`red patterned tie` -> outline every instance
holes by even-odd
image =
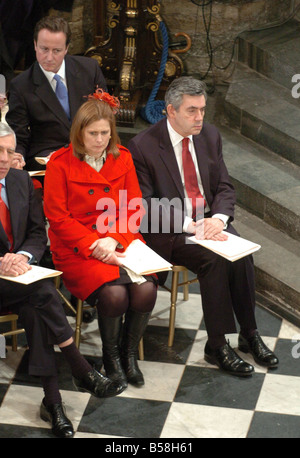
[[[192,206],[193,210],[192,215],[194,219],[197,218],[196,214],[201,212],[203,218],[203,210],[206,204],[206,203],[199,189],[196,171],[194,163],[191,154],[189,150],[189,138],[184,138],[182,141],[182,156],[184,176],[185,186],[188,196],[192,202]],[[203,199],[203,207],[199,205],[200,200],[195,199]],[[196,203],[197,205],[197,213],[196,210]]]
[[[10,213],[8,208],[4,202],[1,197],[1,193],[2,185],[0,182],[0,220],[5,231],[11,246],[10,251],[12,251],[13,247],[13,240],[11,224]]]

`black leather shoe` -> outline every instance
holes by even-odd
[[[249,339],[247,339],[240,334],[238,342],[238,347],[242,352],[246,353],[250,352],[255,360],[258,364],[272,368],[277,367],[279,361],[275,354],[265,345],[262,339],[257,331],[256,331],[254,335]]]
[[[78,391],[91,393],[90,394],[99,398],[106,397],[111,397],[120,394],[126,388],[117,382],[113,381],[106,377],[101,374],[94,369],[87,373],[83,378],[79,380],[73,377],[73,381],[74,385]]]
[[[251,376],[254,371],[254,367],[243,360],[238,356],[236,352],[232,349],[228,343],[221,347],[213,351],[209,346],[207,342],[206,344],[204,352],[205,353],[204,357],[206,361],[217,366],[224,371],[232,375],[239,376]]]
[[[54,435],[60,438],[72,438],[74,434],[73,427],[71,421],[67,418],[64,407],[62,403],[52,404],[46,407],[42,401],[40,408],[40,416],[42,420],[52,423],[52,431]]]

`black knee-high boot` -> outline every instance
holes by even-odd
[[[127,379],[122,366],[120,356],[120,347],[119,349],[122,324],[122,316],[118,317],[106,317],[98,315],[98,321],[101,338],[102,342],[103,356],[103,362],[106,374],[107,377],[112,380],[117,381],[125,388],[127,387]]]
[[[151,313],[141,313],[130,309],[126,312],[125,321],[123,328],[123,335],[121,347],[122,360],[122,364],[127,377],[128,382],[135,385],[144,385],[144,377],[137,364],[139,342],[143,335],[147,326]]]

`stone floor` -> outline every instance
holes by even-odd
[[[145,359],[139,363],[145,377],[145,386],[138,388],[130,386],[118,397],[106,399],[95,399],[88,394],[76,392],[72,384],[70,371],[61,354],[57,352],[60,383],[63,399],[76,432],[74,438],[101,438],[100,448],[107,451],[106,447],[115,447],[126,444],[141,444],[140,452],[149,452],[150,444],[179,444],[183,447],[196,447],[200,438],[300,438],[300,330],[283,319],[279,318],[260,306],[261,299],[258,295],[257,319],[260,331],[266,342],[278,355],[280,363],[276,370],[267,370],[254,364],[255,372],[251,378],[243,379],[227,375],[204,361],[203,351],[206,340],[206,333],[202,318],[201,297],[196,291],[196,284],[187,302],[182,301],[180,296],[177,311],[175,341],[173,348],[167,347],[169,295],[166,291],[159,291],[157,303],[144,338]],[[9,347],[6,359],[0,360],[0,438],[53,438],[49,425],[39,418],[39,406],[43,395],[38,379],[27,375],[27,351],[20,337],[21,346],[15,354]],[[96,320],[83,326],[81,352],[97,366],[101,364],[101,345]],[[229,335],[230,344],[236,349],[237,335]],[[243,355],[247,361],[254,363],[251,356]],[[74,324],[74,319],[70,316],[70,322]]]

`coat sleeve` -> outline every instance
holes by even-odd
[[[97,87],[101,88],[105,91],[107,91],[107,86],[106,81],[104,77],[103,73],[100,67],[97,62],[93,59],[91,59],[94,63],[95,61],[95,85],[94,85],[96,89]]]
[[[44,208],[45,214],[48,219],[50,226],[49,234],[51,240],[51,233],[53,232],[60,242],[79,255],[87,258],[91,255],[90,246],[98,238],[96,233],[90,230],[73,217],[68,208],[68,182],[66,172],[66,168],[60,161],[50,160],[47,165],[44,183]]]
[[[28,189],[28,210],[26,224],[26,231],[24,239],[15,251],[24,251],[33,255],[34,257],[33,261],[39,262],[41,259],[46,247],[47,239],[45,227],[45,221],[42,203],[41,195],[35,191],[32,181],[29,175],[26,174],[26,178],[27,182],[22,185]]]
[[[183,202],[179,195],[178,189],[174,186],[174,181],[170,182],[168,173],[163,177],[163,170],[165,166],[155,154],[151,154],[150,150],[142,147],[143,141],[136,141],[134,137],[127,145],[132,155],[142,193],[146,208],[146,216],[142,222],[141,229],[142,233],[152,232],[157,233],[161,232],[178,233],[182,233],[185,215]]]
[[[212,150],[214,155],[211,159],[211,168],[209,176],[210,186],[210,190],[212,198],[212,202],[210,204],[211,213],[212,215],[220,213],[229,217],[229,222],[233,221],[234,217],[234,213],[235,201],[236,201],[234,188],[230,180],[227,168],[225,164],[222,149],[222,139],[219,131],[215,129],[216,133],[210,137],[215,141],[214,147],[208,146],[208,150],[212,155]]]

